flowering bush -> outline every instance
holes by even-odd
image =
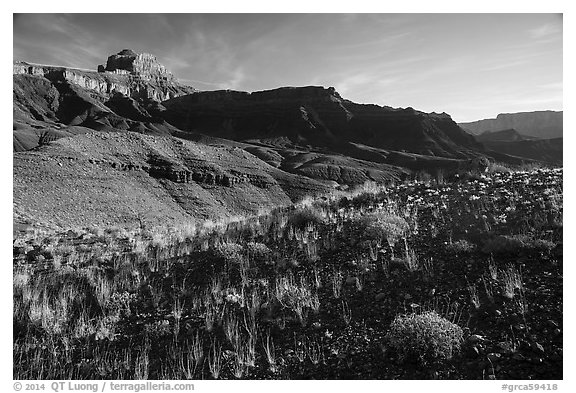
[[[401,362],[412,360],[418,361],[424,364],[432,362],[436,360],[449,359],[458,351],[463,340],[463,330],[457,325],[440,316],[436,312],[430,311],[419,314],[398,315],[391,324],[389,331],[386,337],[389,346],[394,349],[398,357]]]

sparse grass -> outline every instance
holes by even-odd
[[[517,293],[523,293],[523,285],[522,276],[520,272],[513,266],[509,265],[506,270],[501,271],[500,274],[502,278],[502,295],[509,299],[513,299]]]
[[[304,311],[313,307],[314,303],[313,294],[310,283],[302,277],[298,281],[291,275],[278,277],[275,284],[275,298],[280,305],[294,312],[298,320],[301,324],[305,324],[304,317]]]
[[[334,298],[338,299],[341,297],[343,281],[343,275],[341,271],[339,270],[334,270],[332,276],[332,290]]]
[[[347,301],[343,300],[341,302],[341,307],[342,317],[343,321],[346,326],[349,326],[352,320],[352,313],[350,309]]]
[[[320,343],[316,340],[308,340],[307,343],[307,354],[309,359],[313,365],[315,365],[319,364],[322,359],[322,347]]]
[[[485,291],[487,297],[491,303],[494,303],[494,291],[492,283],[483,276],[482,279],[483,284]]]
[[[524,341],[541,332],[537,311],[554,320],[561,311],[546,287],[562,265],[557,246],[562,240],[560,188],[523,173],[494,175],[497,193],[485,189],[491,180],[480,177],[476,183],[428,185],[416,182],[375,189],[364,200],[368,205],[351,206],[336,199],[319,203],[312,200],[294,210],[286,209],[227,228],[222,225],[197,223],[185,230],[143,227],[142,231],[99,228],[15,242],[13,285],[14,379],[124,379],[201,378],[324,377],[329,374],[351,376],[358,359],[387,363],[401,377],[422,376],[410,359],[435,369],[457,351],[460,327],[446,323],[468,325],[471,331],[497,325],[494,330],[480,331],[496,343],[504,339],[497,327],[509,323]],[[393,321],[386,340],[393,351],[384,353],[385,359],[378,359],[368,342],[385,335],[388,321]],[[525,195],[535,181],[538,195],[531,200]],[[556,337],[546,343],[546,356],[555,349]],[[436,309],[437,315],[420,312],[405,315],[401,312]],[[445,370],[462,370],[457,359]],[[375,371],[369,370],[370,378],[383,377]],[[403,365],[392,363],[394,352]],[[521,316],[526,333],[516,323]],[[348,352],[345,362],[339,357]]]
[[[211,375],[213,379],[218,379],[221,372],[223,359],[222,354],[222,346],[213,341],[211,345],[210,350],[208,354],[208,360],[209,370]]]
[[[405,249],[405,253],[404,257],[403,262],[407,270],[411,272],[417,271],[420,267],[420,262],[418,257],[414,249],[410,249],[406,243]]]
[[[274,343],[270,335],[270,332],[267,332],[262,344],[266,357],[267,363],[268,361],[269,370],[274,373],[277,369],[276,362],[276,356]]]
[[[498,269],[496,265],[492,256],[491,256],[489,260],[488,267],[489,274],[493,281],[498,279]]]
[[[472,284],[468,286],[468,290],[470,295],[470,301],[477,311],[479,309],[481,305],[479,296],[477,288],[475,284]]]
[[[305,336],[304,336],[297,338],[295,334],[294,337],[294,351],[295,355],[300,363],[302,363],[306,360],[307,340]]]

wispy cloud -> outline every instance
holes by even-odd
[[[536,28],[529,30],[530,36],[535,39],[544,39],[549,38],[552,36],[556,36],[562,32],[561,26],[557,23],[547,23]]]
[[[553,42],[558,41],[562,39],[562,23],[554,23],[550,22],[537,27],[528,31],[529,36],[535,43],[540,44],[547,44]]]
[[[563,83],[561,82],[550,82],[552,83],[548,83],[540,84],[537,86],[539,89],[546,90],[563,90]]]
[[[236,47],[221,33],[208,34],[204,31],[194,27],[183,33],[183,40],[173,47],[166,57],[165,62],[174,72],[194,80],[194,75],[204,75],[200,82],[208,88],[213,87],[221,89],[234,89],[247,88],[242,85],[247,79],[247,74],[239,57],[240,48]]]
[[[48,14],[36,15],[26,15],[24,23],[32,25],[29,36],[14,36],[14,45],[22,48],[26,48],[26,52],[33,51],[48,59],[51,64],[73,67],[96,69],[97,63],[102,61],[102,55],[106,53],[103,42],[82,27],[75,23],[67,15]],[[23,53],[22,49],[14,53]]]
[[[242,67],[236,67],[231,71],[228,79],[222,83],[220,83],[220,87],[224,89],[239,89],[242,85],[246,78],[246,73]]]
[[[374,83],[375,76],[371,73],[359,73],[349,76],[343,77],[335,82],[336,88],[340,94],[347,95],[352,91],[362,88],[366,87],[366,85]]]
[[[525,59],[520,60],[511,61],[503,60],[498,63],[500,64],[495,64],[484,67],[479,70],[483,71],[497,71],[509,68],[512,68],[524,65],[525,65],[529,62]]]

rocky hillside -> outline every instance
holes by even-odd
[[[546,139],[558,138],[563,136],[563,111],[536,111],[534,112],[528,112],[500,114],[494,119],[488,119],[465,123],[460,123],[460,126],[474,135],[478,135],[487,131],[491,132],[509,129],[514,129],[523,135]]]
[[[71,138],[63,138],[33,151],[14,154],[14,224],[32,223],[51,228],[124,226],[135,225],[141,221],[149,225],[176,225],[200,219],[219,218],[250,214],[295,202],[307,195],[330,192],[331,185],[285,172],[269,165],[242,149],[230,147],[214,147],[170,137],[154,137],[131,132],[91,132]]]
[[[354,157],[358,152],[357,144],[393,151],[403,151],[422,155],[458,159],[463,159],[475,156],[482,147],[471,136],[466,133],[446,114],[428,114],[409,108],[403,109],[357,104],[343,98],[332,88],[310,86],[298,88],[285,88],[251,93],[232,91],[201,92],[168,100],[162,103],[167,109],[161,114],[165,120],[181,130],[274,147],[303,147],[315,150],[336,152]]]

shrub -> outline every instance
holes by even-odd
[[[293,213],[289,220],[289,224],[298,229],[303,230],[310,224],[318,225],[326,223],[326,220],[321,211],[320,211],[312,206],[306,206],[297,209]]]
[[[463,330],[457,325],[440,316],[435,311],[430,311],[419,314],[414,313],[406,315],[400,315],[395,318],[391,324],[390,329],[386,337],[389,346],[394,349],[398,357],[401,362],[415,360],[425,364],[438,360],[449,359],[458,351],[463,340]]]
[[[486,253],[505,254],[505,253],[512,254],[524,251],[535,251],[548,252],[555,247],[555,243],[542,239],[533,239],[525,235],[501,235],[489,240],[485,243],[482,251]]]
[[[487,240],[482,250],[486,253],[516,253],[520,251],[524,247],[524,243],[527,239],[527,237],[519,235],[513,236],[502,235],[491,239]]]
[[[362,236],[364,240],[382,241],[383,239],[387,239],[392,245],[400,238],[406,235],[409,227],[407,222],[401,217],[384,212],[366,214],[358,220],[361,228],[363,227],[363,232]]]
[[[257,242],[250,242],[246,244],[246,250],[250,258],[254,260],[257,264],[265,263],[269,263],[272,258],[272,251],[265,244]]]
[[[232,263],[241,263],[243,260],[243,249],[242,245],[236,243],[230,242],[224,242],[216,245],[214,251],[217,256],[223,258],[225,262]]]
[[[475,250],[476,246],[468,241],[464,239],[463,239],[458,240],[458,241],[447,244],[446,247],[447,251],[457,253],[457,254],[464,253],[469,253]]]
[[[556,243],[543,239],[535,239],[531,244],[531,248],[536,249],[534,250],[549,252],[556,247]]]
[[[511,173],[513,170],[511,168],[500,163],[494,163],[496,162],[489,164],[488,171],[490,173]]]

